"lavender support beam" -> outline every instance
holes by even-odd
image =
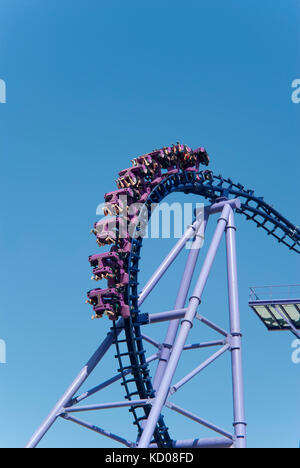
[[[200,321],[206,325],[210,328],[219,333],[225,337],[228,337],[229,333],[228,332],[212,322],[206,318],[199,314],[196,314],[196,319]]]
[[[180,440],[174,441],[174,443],[173,447],[176,448],[228,448],[232,447],[233,443],[233,442],[228,439],[224,437],[225,438],[212,438],[200,439]]]
[[[225,437],[220,437],[216,438],[209,438],[199,439],[201,438],[191,439],[179,440],[173,441],[173,448],[229,448],[233,446],[233,441]],[[157,448],[157,444],[150,444],[149,448]]]
[[[273,306],[277,312],[282,318],[290,327],[291,328],[291,332],[299,339],[300,339],[300,332],[295,328],[293,324],[288,318],[284,312],[284,310],[282,306],[280,304],[278,307],[275,305]]]
[[[243,382],[242,361],[241,340],[240,319],[238,293],[237,267],[236,262],[236,254],[235,233],[236,229],[234,221],[234,214],[231,207],[226,231],[227,264],[228,278],[229,306],[230,313],[231,343],[232,374],[233,390],[234,418],[234,427],[236,438],[236,448],[246,448],[246,426],[244,410],[244,397]]]
[[[232,442],[233,436],[229,433],[216,425],[211,423],[183,408],[179,407],[179,406],[168,401],[166,403],[166,407],[200,424],[207,428],[212,430],[227,438]]]
[[[217,199],[219,200],[209,206],[205,207],[205,211],[207,211],[207,215],[217,214],[218,213],[222,212],[223,209],[225,205],[229,205],[234,209],[238,209],[241,207],[241,203],[239,199],[237,198],[232,199],[222,198],[223,199]],[[198,216],[201,211],[201,208],[200,210],[196,210],[196,217]]]
[[[156,313],[149,315],[147,322],[143,322],[144,325],[158,323],[166,321],[175,320],[180,319],[184,317],[187,310],[187,308],[183,308],[175,310]],[[225,337],[226,337],[230,334],[228,332],[199,314],[196,314],[196,319],[200,321],[206,325],[210,328],[216,331]]]
[[[107,403],[91,405],[82,406],[82,407],[77,406],[73,407],[69,407],[63,408],[60,414],[58,415],[61,415],[65,413],[73,413],[87,411],[93,411],[107,409],[120,408],[127,407],[144,406],[152,403],[152,399],[141,399],[139,400],[123,401]]]
[[[148,324],[158,323],[166,321],[175,320],[177,320],[184,317],[187,309],[185,308],[181,308],[175,310],[162,312],[148,315]]]
[[[206,229],[208,218],[207,212],[205,211],[203,225],[201,224],[197,233],[191,249],[188,258],[175,304],[175,310],[184,307],[198,258],[200,249],[203,243],[203,235]],[[160,384],[166,368],[178,330],[180,322],[180,320],[174,320],[169,325],[167,332],[166,337],[162,346],[160,358],[154,380],[153,386],[156,392]]]
[[[217,341],[212,341],[200,343],[196,343],[190,344],[184,346],[183,350],[189,350],[205,348],[222,345],[223,347],[226,343],[226,341],[224,340],[215,340]]]
[[[73,406],[93,395],[97,393],[103,389],[109,386],[115,382],[122,379],[122,377],[127,375],[131,373],[132,372],[131,368],[123,371],[123,375],[122,373],[117,374],[113,377],[98,385],[78,396],[72,399],[69,405],[69,406]],[[157,359],[158,359],[159,355],[158,353],[153,355],[146,359],[146,362],[149,363]]]
[[[68,421],[70,421],[76,424],[91,430],[95,432],[118,442],[130,448],[136,447],[134,443],[115,434],[109,431],[107,431],[99,427],[81,420],[72,416],[66,414],[62,416],[62,418]]]
[[[189,381],[199,373],[207,367],[219,357],[225,353],[231,347],[227,344],[211,356],[200,365],[175,384],[173,385],[170,391],[171,394],[175,393],[175,392]]]
[[[191,297],[187,311],[182,323],[177,339],[174,345],[173,350],[159,388],[156,395],[154,402],[138,445],[141,449],[149,446],[155,427],[163,406],[166,400],[173,377],[175,372],[188,335],[191,328],[199,305],[201,301],[202,294],[205,286],[223,234],[226,226],[229,214],[231,210],[230,205],[225,204],[220,218],[218,221],[218,225],[204,262],[203,266],[192,297]]]
[[[118,374],[117,374],[113,377],[96,386],[80,395],[72,399],[70,403],[69,402],[69,406],[73,406],[84,400],[89,397],[97,393],[105,388],[122,379],[122,374],[120,373]],[[126,375],[130,374],[130,370],[127,370]]]
[[[156,340],[151,337],[148,336],[144,334],[141,334],[142,337],[144,341],[148,342],[148,343],[153,344],[151,345],[158,349],[160,348],[160,343]]]
[[[30,440],[26,446],[26,448],[35,448],[40,441],[53,424],[64,407],[70,403],[75,394],[98,364],[113,343],[115,337],[113,332],[109,332],[107,336],[100,346],[81,371],[73,382],[55,406],[46,419]],[[117,324],[118,335],[122,331],[123,319],[120,319]]]

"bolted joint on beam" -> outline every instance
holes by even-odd
[[[235,231],[237,231],[237,229],[235,225],[230,225],[228,222],[227,225],[225,229],[226,232],[228,230],[231,229]]]
[[[241,348],[241,342],[242,334],[240,333],[233,333],[229,335],[228,334],[227,340],[226,340],[230,348],[228,349],[231,351],[236,350],[240,350]]]
[[[171,346],[173,345],[165,342],[164,343],[163,342],[161,346],[164,348],[168,348],[167,349],[171,350],[173,346]]]
[[[233,426],[242,425],[246,427],[247,427],[247,423],[244,421],[236,421],[238,422],[234,422],[233,425]],[[238,438],[245,438],[245,436],[243,435],[239,435],[241,436],[235,436]]]
[[[224,221],[227,227],[228,221],[229,220],[224,217],[220,217],[217,222],[218,223],[220,223],[220,221]]]
[[[149,324],[149,314],[147,313],[141,313],[136,317],[135,324],[140,325],[145,325]]]
[[[170,350],[172,347],[162,345],[160,352],[159,359],[161,361],[165,361],[166,363],[169,359],[170,354]]]
[[[198,307],[200,305],[202,301],[200,297],[194,295],[190,297],[189,300],[190,302],[192,299],[196,299],[198,302]]]
[[[182,320],[181,324],[185,324],[183,323],[186,322],[190,324],[190,328],[193,328],[193,322],[190,320],[185,318],[185,319]]]

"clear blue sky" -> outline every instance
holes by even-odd
[[[128,165],[132,157],[179,140],[193,147],[204,145],[210,154],[212,169],[257,191],[295,224],[300,224],[299,195],[299,138],[300,106],[291,103],[291,82],[300,77],[299,58],[299,0],[192,1],[153,1],[146,7],[140,1],[64,0],[0,0],[1,18],[0,41],[0,78],[7,82],[7,105],[0,104],[1,134],[1,216],[0,231],[1,253],[0,284],[1,338],[7,342],[7,365],[0,365],[0,446],[5,447],[22,447],[108,330],[108,320],[90,321],[91,310],[84,303],[86,290],[91,289],[88,255],[99,251],[89,231],[96,218],[95,211],[105,192],[113,190],[117,172]],[[238,219],[238,240],[241,314],[244,337],[244,361],[249,447],[297,447],[300,439],[299,416],[299,367],[291,362],[291,336],[285,333],[269,334],[247,306],[249,285],[299,283],[299,258],[242,219]],[[230,374],[225,372],[226,356],[179,393],[174,401],[229,429],[231,425]],[[65,421],[59,421],[40,446],[93,447],[111,445],[110,441]],[[221,324],[227,324],[223,246],[204,295],[203,311]],[[146,311],[168,310],[172,305],[182,263],[180,259],[152,298],[145,305]],[[88,415],[86,419],[131,438],[135,435],[127,410]],[[170,241],[144,243],[141,284],[145,281],[170,247]],[[207,436],[207,431],[172,414],[167,410],[165,416],[173,437]],[[111,353],[91,381],[91,385],[111,375],[118,367]],[[106,401],[122,398],[121,387],[117,384],[92,401]],[[206,354],[193,352],[178,375],[197,364]],[[200,327],[193,329],[192,341],[206,338],[205,330]],[[160,337],[162,329],[147,331]]]

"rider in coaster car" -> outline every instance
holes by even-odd
[[[121,315],[124,319],[129,318],[130,314],[129,307],[125,302],[122,294],[118,292],[115,288],[109,288],[107,289],[96,289],[92,290],[87,293],[88,300],[86,302],[91,303],[96,314],[95,318],[102,318],[104,314],[108,315],[111,320],[115,321]]]

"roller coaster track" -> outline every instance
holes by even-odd
[[[96,223],[93,230],[99,246],[112,245],[109,253],[92,255],[89,259],[96,280],[108,279],[108,289],[94,289],[88,292],[88,301],[94,308],[96,319],[106,314],[113,322],[112,329],[115,333],[116,358],[117,358],[125,392],[125,398],[129,400],[137,396],[141,399],[154,398],[154,392],[145,353],[141,331],[142,315],[139,311],[138,274],[142,242],[141,229],[141,220],[146,209],[147,220],[151,217],[151,204],[159,204],[165,197],[174,192],[194,193],[214,203],[219,198],[240,198],[241,206],[238,212],[263,229],[271,236],[294,252],[300,253],[300,229],[287,220],[261,197],[255,196],[254,191],[245,189],[240,183],[236,184],[220,175],[216,176],[209,170],[199,170],[200,164],[208,165],[209,159],[203,147],[193,151],[186,146],[179,144],[141,156],[133,161],[133,167],[120,172],[120,177],[117,182],[118,190],[105,195],[106,206],[105,213],[114,216]],[[154,441],[158,447],[172,447],[172,441],[162,415],[154,432]],[[151,408],[150,404],[130,407],[139,437],[142,431],[143,420],[147,419]],[[143,204],[143,209],[130,215],[120,198],[125,195],[129,200],[129,206],[138,202]],[[120,236],[124,219],[134,224],[135,230],[132,236]],[[123,316],[124,320],[125,338],[119,339],[116,321],[119,316]]]

